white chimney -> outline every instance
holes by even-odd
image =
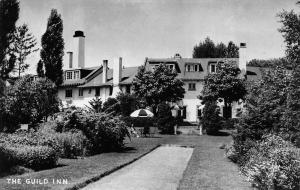
[[[115,97],[120,91],[119,82],[121,81],[122,77],[122,59],[121,57],[119,58],[114,59],[113,66],[113,96]]]
[[[106,83],[107,81],[107,76],[108,64],[108,60],[103,60],[103,66],[102,79],[102,83]]]
[[[77,68],[84,68],[85,66],[85,37],[83,31],[75,31],[75,34],[73,35],[74,39],[75,47],[74,55],[75,59],[75,65],[73,65]]]
[[[67,52],[69,59],[69,67],[70,69],[73,68],[73,52]]]
[[[245,77],[246,75],[246,64],[247,60],[246,51],[246,43],[240,43],[239,54],[239,68],[241,71],[241,77]]]

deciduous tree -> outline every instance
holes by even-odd
[[[243,79],[241,79],[237,76],[241,73],[240,72],[239,68],[231,63],[226,62],[224,63],[218,63],[217,66],[217,71],[216,73],[212,73],[205,77],[205,81],[203,90],[204,100],[214,101],[218,99],[219,98],[223,98],[224,100],[224,105],[226,111],[231,105],[233,101],[238,101],[238,100],[243,98],[246,94],[246,87]]]
[[[143,66],[140,67],[138,72],[134,79],[133,84],[133,89],[136,95],[146,101],[148,106],[153,107],[154,115],[158,104],[166,102],[175,102],[182,99],[184,96],[185,91],[183,87],[184,83],[180,80],[176,78],[177,73],[173,71],[163,64],[161,64],[152,71],[146,70],[147,69]]]

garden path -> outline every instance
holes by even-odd
[[[97,189],[106,190],[121,190],[125,189],[130,190],[144,190],[162,190],[160,189],[169,190],[176,190],[183,173],[192,154],[194,148],[187,148],[176,146],[161,146],[149,154],[143,157],[137,161],[107,176],[96,182],[89,185],[84,188],[86,190],[99,190]]]

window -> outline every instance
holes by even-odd
[[[189,64],[187,67],[187,71],[190,72],[191,68],[191,66]]]
[[[130,86],[128,86],[130,85],[126,86],[126,93],[130,94]]]
[[[188,90],[191,91],[195,91],[196,89],[196,84],[194,83],[189,83],[188,86]]]
[[[80,97],[83,96],[83,89],[81,88],[79,88],[79,95]]]
[[[93,89],[89,88],[88,94],[91,94],[92,90]]]
[[[183,108],[182,117],[184,119],[186,119],[186,107],[188,106],[184,106]]]
[[[80,71],[75,71],[74,74],[74,79],[80,79]]]
[[[65,93],[65,97],[68,98],[72,98],[72,89],[67,89]]]
[[[211,73],[215,73],[216,71],[216,64],[211,64],[210,67],[210,71]]]
[[[113,87],[111,85],[109,88],[109,95],[111,96],[113,92]]]
[[[174,67],[173,65],[169,65],[169,67],[172,71]]]
[[[66,80],[71,80],[72,78],[73,71],[72,73],[72,71],[68,71],[67,73],[66,71]]]
[[[194,65],[195,68],[193,69],[196,71],[198,71],[198,65]]]
[[[95,90],[95,96],[100,96],[100,88],[98,86]]]

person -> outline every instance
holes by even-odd
[[[133,124],[132,124],[130,128],[130,133],[135,135],[135,137],[139,138],[139,136],[134,127]]]
[[[203,135],[203,120],[202,122],[203,117],[203,113],[204,105],[201,105],[199,108],[200,113],[198,117],[198,122],[199,134],[200,136]]]

